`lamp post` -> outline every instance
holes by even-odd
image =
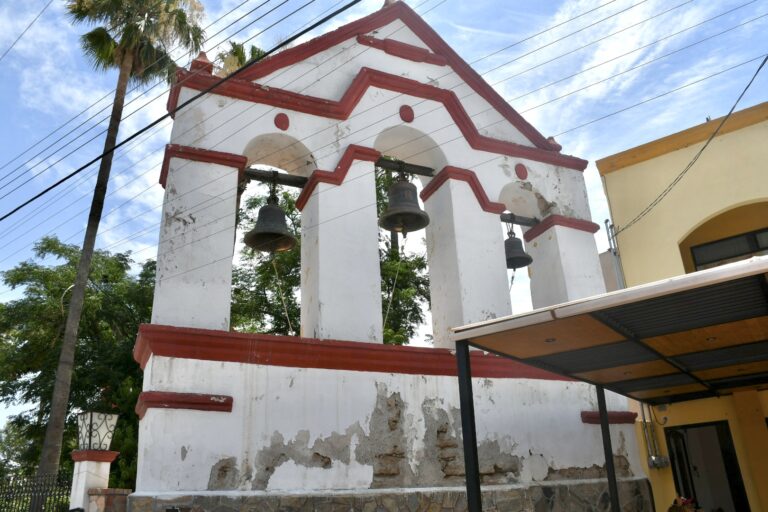
[[[70,501],[70,510],[88,510],[90,489],[103,489],[108,487],[110,466],[120,453],[109,450],[118,417],[117,415],[89,411],[77,415],[78,435],[78,450],[72,451],[72,458],[75,463]]]

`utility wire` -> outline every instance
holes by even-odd
[[[726,115],[722,119],[714,131],[691,160],[667,187],[647,206],[636,216],[624,226],[615,233],[614,238],[638,222],[654,209],[674,188],[690,170],[717,135],[730,117],[741,100],[757,77],[760,72],[768,60],[768,54],[763,59],[753,75]]]
[[[202,124],[205,120],[202,121],[196,125],[191,127],[185,132],[181,134],[177,134],[181,137],[186,133],[192,132],[196,129],[198,125]],[[219,115],[224,113],[223,111],[227,108],[231,107],[232,105],[231,104],[226,107],[220,111],[217,112],[205,119],[209,119],[216,115]],[[212,130],[212,132],[217,130],[217,129],[222,127],[223,125],[232,120],[232,118],[228,118],[222,123],[217,127]],[[447,0],[441,0],[441,1],[437,3],[437,4],[426,11],[424,13],[428,12],[446,1]],[[105,217],[116,210],[116,209],[117,208],[113,209],[104,216]],[[150,154],[143,158],[142,160],[144,160],[150,156],[153,156]],[[280,74],[276,75],[279,76],[287,70],[282,70]],[[338,53],[343,53],[345,49],[341,49]],[[144,190],[145,191],[150,190],[151,186]],[[241,115],[245,112],[241,112],[235,116],[240,115]],[[327,9],[323,14],[329,10],[333,8],[332,6],[331,8]],[[158,208],[162,205],[159,205],[152,209],[154,209]],[[117,190],[113,190],[110,194],[111,195]],[[158,149],[162,149],[166,146],[164,145]],[[338,5],[342,2],[338,2],[334,5]],[[367,51],[371,48],[367,48],[363,51]],[[394,31],[396,32],[401,29],[399,28]],[[419,6],[423,4],[427,2],[422,2]],[[253,108],[254,105],[250,105],[252,106],[248,109]],[[329,60],[333,58],[333,56],[328,58],[330,59]],[[43,223],[45,222],[45,221],[39,224],[38,225],[38,226]],[[141,162],[138,162],[134,165],[136,165]],[[87,211],[87,208],[84,210],[82,211]],[[30,214],[30,219],[32,216],[32,214]],[[256,120],[252,121],[255,122]],[[320,65],[319,63],[318,66]],[[132,142],[135,143],[137,142]],[[81,213],[83,212],[78,212]]]
[[[5,57],[15,46],[19,41],[26,33],[32,26],[42,15],[45,11],[51,4],[53,0],[49,0],[40,12],[35,17],[26,27],[21,33],[13,42],[3,53],[0,57],[1,62]]]
[[[103,101],[113,95],[115,90],[113,89],[91,104],[49,133],[34,143],[29,146],[10,160],[4,163],[0,168],[1,170],[20,158],[34,148],[73,121],[83,115]],[[110,103],[45,148],[43,152],[51,147],[95,117],[110,108]],[[204,32],[221,21],[233,12],[252,0],[245,0],[203,28]],[[157,81],[140,95],[132,99],[126,103],[126,107],[135,101],[141,96],[163,82],[163,78]],[[128,91],[128,95],[143,86],[137,85]],[[181,48],[181,43],[168,52],[171,53]],[[205,37],[207,43],[210,39],[221,32],[221,30],[212,36]],[[159,59],[151,63],[153,64],[158,63]],[[224,43],[223,41],[214,46]],[[4,175],[0,180],[5,179]],[[108,119],[104,118],[101,121]]]
[[[86,146],[105,133],[107,133],[105,128],[63,156],[26,180],[7,193],[0,197],[1,199],[22,187],[38,176],[49,170],[62,161]],[[218,46],[222,44],[231,37],[270,14],[290,0],[282,0],[280,3],[265,13],[251,21],[236,32],[232,34],[209,49],[211,51]],[[124,121],[165,95],[169,89],[165,89],[159,94],[127,114],[120,121]],[[58,142],[57,141],[45,148],[10,172],[6,177],[18,170],[23,170],[27,164]],[[144,91],[128,102],[127,104],[131,104],[147,94],[158,85],[162,83],[162,79],[148,89]],[[83,132],[58,149],[62,149],[98,126],[98,123]],[[0,187],[0,191],[23,176],[23,172]],[[272,0],[266,0],[248,13],[249,14],[266,4]],[[198,70],[184,80],[188,80],[202,72]],[[30,171],[42,163],[42,161],[28,168]],[[80,126],[97,115],[95,114],[79,125]],[[258,36],[265,31],[260,31],[252,37]],[[175,84],[175,86],[182,86],[184,81]],[[108,105],[99,112],[106,110],[110,106]],[[246,15],[244,15],[233,23],[239,21]],[[102,121],[107,120],[109,115],[101,120]]]
[[[6,219],[32,202],[41,197],[102,159],[106,155],[113,152],[158,124],[195,101],[214,90],[222,84],[239,75],[263,59],[317,27],[357,4],[363,0],[352,0],[343,7],[328,15],[310,27],[290,37],[267,52],[261,57],[250,62],[191,97],[180,104],[170,112],[166,113],[106,151],[67,175],[0,217],[0,222]],[[302,6],[277,22],[277,24],[315,1],[311,0]]]

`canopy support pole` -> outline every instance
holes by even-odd
[[[471,373],[469,351],[469,346],[467,340],[456,341],[456,355],[457,359],[462,429],[468,509],[469,512],[482,512],[482,505],[475,421],[474,405],[471,378]]]
[[[618,489],[614,464],[612,447],[606,402],[604,388],[600,385],[596,385],[596,390],[600,420],[601,431],[606,463],[605,463],[611,507],[611,512],[620,512],[620,507],[618,493]]]

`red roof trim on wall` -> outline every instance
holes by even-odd
[[[599,225],[590,221],[558,215],[551,215],[540,222],[525,232],[523,237],[526,242],[529,242],[542,234],[550,228],[556,225],[566,227],[591,233],[595,233],[600,229]]]
[[[378,49],[390,55],[417,62],[423,62],[439,66],[445,66],[447,63],[447,59],[441,55],[436,54],[426,49],[405,43],[392,39],[380,39],[364,35],[358,35],[357,38],[358,43]]]
[[[450,90],[443,89],[399,76],[363,67],[359,72],[339,101],[330,100],[299,94],[276,88],[264,86],[239,79],[232,79],[215,88],[215,94],[296,111],[327,118],[343,120],[348,119],[356,106],[370,87],[375,87],[430,100],[441,102],[470,146],[477,150],[533,160],[583,171],[589,162],[578,158],[552,151],[501,140],[480,134],[455,93]],[[220,80],[215,77],[195,74],[189,71],[181,70],[179,76],[185,87],[203,91]],[[175,103],[168,106],[172,109],[176,107]]]
[[[339,162],[334,171],[315,170],[310,176],[307,182],[303,188],[296,201],[296,207],[302,211],[318,183],[323,182],[338,185],[342,184],[354,160],[370,161],[374,162],[379,159],[381,155],[378,151],[374,149],[356,145],[349,145]]]
[[[359,342],[311,339],[297,337],[251,334],[146,324],[140,326],[133,356],[143,369],[151,355],[169,357],[289,367],[425,375],[457,376],[457,367],[454,354],[447,349],[408,347]],[[471,351],[472,374],[476,377],[497,378],[521,378],[551,380],[571,380],[509,359],[479,351]]]
[[[503,213],[506,208],[504,204],[497,202],[492,202],[488,197],[474,172],[470,170],[450,166],[446,166],[425,186],[420,194],[421,199],[425,201],[445,183],[449,179],[459,180],[467,182],[470,186],[482,209],[487,212],[497,214]]]
[[[105,462],[110,463],[114,461],[120,453],[116,451],[100,450],[75,450],[71,452],[71,457],[73,461],[78,462],[88,461],[91,462]]]
[[[637,413],[629,411],[607,411],[608,421],[609,424],[634,424],[637,414]],[[581,411],[581,419],[584,424],[600,424],[600,417],[598,411]]]
[[[547,151],[556,150],[553,145],[518,113],[423,20],[404,2],[395,2],[367,16],[307,42],[279,53],[254,65],[241,75],[242,79],[252,81],[270,74],[277,70],[299,62],[355,36],[368,33],[399,19],[436,54],[445,57],[448,65],[476,92],[487,101],[503,116],[537,147]]]
[[[135,410],[140,419],[143,418],[148,408],[181,409],[207,411],[231,412],[233,404],[233,397],[225,395],[218,395],[187,393],[152,391],[146,391],[139,394]]]
[[[242,180],[247,160],[245,156],[223,152],[216,151],[174,144],[168,144],[166,148],[160,176],[159,183],[165,188],[171,158],[178,158],[200,162],[212,163],[236,168],[239,172],[239,181]]]

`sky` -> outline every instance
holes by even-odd
[[[565,152],[589,160],[585,175],[593,221],[602,226],[610,211],[593,161],[726,114],[768,51],[768,3],[764,0],[576,0],[531,2],[522,0],[406,0],[470,64],[544,136],[555,136]],[[66,15],[63,0],[55,0],[0,61],[0,215],[5,213],[100,153],[117,73],[95,71],[80,50],[78,39],[89,27],[73,25]],[[159,170],[171,125],[170,119],[116,152],[97,247],[114,252],[130,252],[137,263],[155,257],[163,190],[158,183]],[[209,39],[203,47],[212,60],[230,39],[269,49],[343,4],[335,0],[202,0]],[[93,166],[0,224],[0,272],[33,257],[33,244],[45,235],[55,235],[69,243],[81,244],[97,167]],[[163,83],[130,91],[119,137],[125,138],[165,113],[167,86]],[[0,2],[0,55],[7,50],[46,4],[47,0]],[[308,39],[379,9],[384,0],[366,0],[302,39]],[[768,100],[768,71],[762,70],[738,106],[739,110]],[[514,312],[531,309],[526,271],[519,271],[511,288]],[[0,301],[18,299],[20,292],[0,285]],[[609,245],[603,228],[595,236],[599,250]],[[179,63],[188,64],[190,56],[175,52]]]

